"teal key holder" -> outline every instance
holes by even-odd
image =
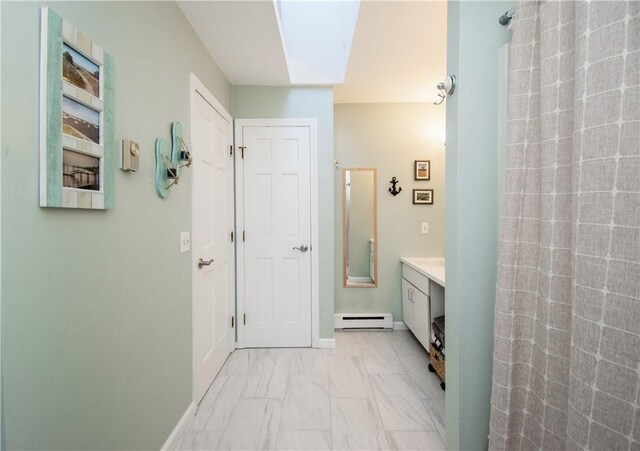
[[[164,139],[160,138],[156,139],[155,150],[156,161],[155,172],[155,186],[157,194],[162,198],[168,198],[170,187],[178,185],[180,177],[180,168],[191,166],[192,160],[191,152],[183,139],[183,129],[181,123],[175,121],[171,127],[171,147],[170,151]]]

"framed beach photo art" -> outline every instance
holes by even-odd
[[[415,180],[430,180],[430,160],[415,160],[414,175]]]
[[[413,189],[413,204],[419,205],[420,204],[430,205],[433,204],[433,189]]]
[[[114,206],[113,185],[114,181],[113,90],[113,62],[111,57],[86,36],[48,7],[43,7],[41,17],[40,106],[40,207],[49,207],[93,209],[108,209]]]

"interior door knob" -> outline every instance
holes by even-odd
[[[305,245],[303,244],[299,247],[293,247],[294,250],[300,250],[302,252],[307,252],[309,248]]]
[[[202,269],[203,266],[207,266],[211,265],[214,261],[214,259],[209,259],[211,260],[206,261],[201,258],[200,257],[197,265],[199,269]]]

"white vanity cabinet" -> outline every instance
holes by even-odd
[[[414,330],[414,305],[412,297],[412,290],[416,288],[409,282],[406,279],[402,278],[402,308],[403,320],[405,324],[410,330]]]
[[[421,265],[416,265],[417,259],[402,259],[402,298],[403,320],[422,345],[428,350],[431,339],[431,324],[434,318],[444,314],[444,262],[440,259],[419,259],[420,263],[427,262],[431,264],[431,271]]]
[[[428,349],[431,324],[429,320],[430,316],[430,300],[428,295],[420,290],[405,279],[402,279],[403,299],[403,319],[405,323],[424,347]]]

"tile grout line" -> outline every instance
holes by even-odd
[[[436,431],[438,435],[444,444],[445,442],[445,437],[443,437],[441,432],[440,431],[437,426],[437,420],[434,415],[431,414],[431,410],[426,408],[425,408],[435,427],[436,427]],[[431,398],[420,398],[421,403],[424,405],[424,400],[434,400]],[[444,424],[442,424],[443,429],[445,428]]]
[[[216,376],[210,385],[204,397],[196,407],[196,416],[201,412],[200,408],[203,402],[209,391],[213,386],[218,376],[222,376],[226,378],[217,394],[216,394],[215,398],[212,402],[211,406],[215,406],[216,402],[221,395],[225,385],[230,378],[226,375],[221,374],[227,362],[226,360],[225,363]],[[208,414],[204,423],[205,427],[213,413],[213,407]],[[184,438],[184,433],[183,436]]]
[[[390,447],[387,431],[383,420],[378,402],[374,388],[373,389],[374,385],[371,377],[372,375],[367,372],[367,375],[369,379],[369,384],[370,384],[373,402],[377,411],[379,420],[382,427],[382,432],[383,432],[389,446]],[[393,351],[395,355],[395,351],[392,346]],[[365,365],[366,368],[366,362]]]
[[[330,422],[330,427],[328,439],[330,448],[332,450],[334,449],[333,442],[333,399],[329,394],[329,406],[330,410],[329,414]],[[330,389],[331,381],[330,383],[329,381],[329,391]]]
[[[291,376],[293,371],[293,357],[290,363],[289,370],[287,377],[287,381],[284,395],[282,399],[282,408],[280,416],[278,427],[277,436],[275,441],[276,449],[279,442],[279,439],[282,434],[282,418],[285,408],[285,402],[287,398],[287,395],[290,389],[291,380]]]
[[[371,389],[371,393],[372,397],[363,399],[372,399],[376,409],[380,423],[382,427],[382,431],[387,439],[388,440],[386,432],[380,411],[380,410],[375,394],[373,387],[373,383],[371,377],[372,376],[369,372],[366,366],[366,362],[364,354],[364,350],[362,344],[363,343],[359,343],[360,354],[356,356],[361,358],[364,366],[365,374],[369,383]],[[333,433],[332,436],[333,439]],[[332,445],[333,448],[333,442]]]
[[[410,382],[418,394],[420,402],[424,406],[423,399],[434,399],[432,398],[424,398],[420,397],[420,392],[410,373],[401,359],[400,362],[409,377]],[[445,443],[445,439],[442,435],[440,431],[437,427],[437,419],[431,413],[430,409],[425,408],[426,412],[436,428],[436,431],[441,440]],[[446,398],[446,391],[445,393],[445,400]],[[398,354],[398,359],[400,357]],[[444,424],[443,427],[444,429]]]
[[[247,353],[247,372],[246,374],[247,378],[243,386],[239,396],[235,402],[234,406],[230,413],[225,425],[225,428],[218,441],[218,445],[220,445],[223,438],[230,432],[229,427],[230,422],[237,408],[239,403],[246,388],[248,383],[248,379],[250,371],[249,366],[249,353]],[[227,382],[231,379],[228,377]],[[226,386],[226,381],[225,384]],[[224,385],[223,388],[224,390]]]
[[[428,416],[431,420],[435,428],[435,431],[444,443],[444,440],[440,432],[437,427],[436,420],[429,410],[424,406],[423,399],[432,399],[430,398],[422,398],[420,395],[420,391],[417,386],[409,370],[403,362],[394,347],[394,351],[399,360],[401,365],[406,372],[406,376],[407,376],[411,385],[414,389],[423,408],[426,412]]]

